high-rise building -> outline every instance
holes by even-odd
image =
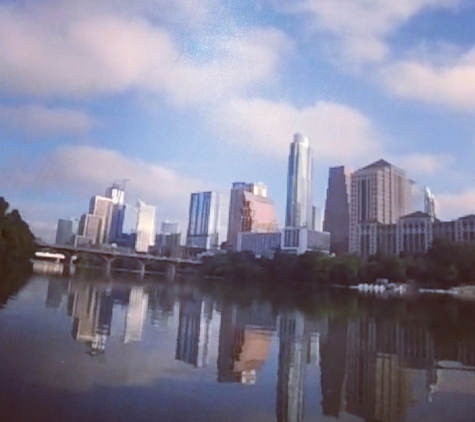
[[[192,193],[191,196],[189,212],[189,220],[186,243],[187,248],[207,250],[212,249],[218,249],[219,245],[218,231],[219,227],[219,220],[220,204],[219,195],[215,192],[206,192]]]
[[[89,208],[89,214],[99,217],[102,221],[99,234],[97,243],[101,244],[105,244],[109,243],[110,239],[110,235],[113,213],[114,206],[114,202],[111,198],[99,196],[96,195],[91,198]]]
[[[154,245],[155,239],[155,207],[150,205],[146,205],[143,201],[137,200],[137,206],[138,210],[137,215],[136,237],[135,250],[138,252],[149,252],[149,247]]]
[[[433,222],[436,218],[435,201],[435,198],[433,194],[429,188],[425,186],[424,191],[424,212],[430,216]]]
[[[362,246],[365,242],[365,235],[371,240],[375,237],[360,230],[366,223],[396,224],[397,220],[411,212],[411,181],[406,175],[405,171],[394,166],[384,160],[379,160],[353,173],[351,177],[350,222],[350,252],[361,253]],[[372,254],[377,252],[377,244],[371,244],[364,248]]]
[[[116,183],[106,189],[106,197],[111,199],[113,203],[109,235],[109,241],[114,242],[118,241],[122,237],[123,226],[125,214],[125,192],[124,187]]]
[[[89,214],[83,214],[79,222],[78,234],[75,238],[75,245],[84,245],[97,244],[101,243],[101,238],[103,219],[99,216],[87,213]]]
[[[286,227],[300,227],[312,229],[312,150],[310,144],[309,139],[298,133],[296,133],[290,147],[287,188]]]
[[[71,245],[74,241],[74,236],[77,234],[79,222],[77,219],[59,219],[58,221],[56,235],[56,239],[55,241],[56,245]]]
[[[167,235],[172,234],[178,234],[179,232],[179,227],[178,223],[167,220],[166,220],[161,223],[160,235],[161,234]]]
[[[330,232],[331,237],[330,244],[330,252],[337,254],[348,252],[349,246],[350,212],[350,176],[343,166],[329,168],[329,175],[323,227],[324,231]]]
[[[230,250],[237,250],[238,242],[238,233],[243,232],[263,233],[274,232],[277,230],[277,220],[273,201],[267,198],[267,189],[265,185],[259,182],[253,183],[236,182],[232,185],[230,200],[227,243]]]

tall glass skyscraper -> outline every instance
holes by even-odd
[[[138,211],[137,216],[136,240],[135,247],[136,252],[148,252],[150,246],[153,246],[155,241],[155,207],[150,205],[146,205],[143,201],[137,200],[137,207]]]
[[[187,233],[186,246],[190,248],[205,249],[203,250],[214,249],[218,249],[219,245],[218,240],[219,218],[220,206],[219,195],[215,192],[201,192],[197,193],[192,193],[191,197],[189,213],[189,223]]]
[[[286,226],[287,227],[299,227],[312,229],[312,150],[310,144],[309,139],[298,133],[296,133],[290,147],[287,186]]]

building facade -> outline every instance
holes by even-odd
[[[371,238],[370,233],[374,230],[374,223],[385,224],[396,224],[398,219],[410,213],[412,200],[411,181],[406,175],[405,171],[394,166],[384,160],[380,160],[354,172],[351,176],[350,221],[350,229],[349,248],[350,252],[360,253],[367,248],[374,249],[375,245],[365,245]]]
[[[257,258],[263,257],[272,258],[277,250],[281,248],[282,231],[276,232],[260,233],[240,232],[238,235],[237,251],[251,251]]]
[[[164,235],[173,234],[178,234],[179,232],[179,227],[178,223],[167,220],[166,220],[161,223],[160,232],[160,234],[166,234]]]
[[[137,222],[136,235],[135,250],[138,252],[148,252],[150,247],[154,245],[155,239],[155,207],[150,205],[146,205],[143,201],[137,200],[137,207],[138,210],[137,215]]]
[[[285,227],[295,227],[312,228],[312,150],[310,144],[309,139],[298,133],[296,133],[290,147],[287,181],[287,195],[286,216]]]
[[[97,243],[101,244],[105,244],[109,243],[110,239],[110,235],[113,216],[114,204],[113,200],[111,198],[100,196],[93,196],[90,201],[89,210],[89,214],[99,217],[101,220],[100,230]]]
[[[241,232],[263,233],[274,232],[277,230],[277,221],[274,203],[267,196],[267,189],[265,185],[259,182],[253,183],[235,182],[232,187],[230,197],[227,243],[228,250],[237,251],[238,235]]]
[[[77,235],[79,222],[77,219],[59,219],[57,225],[56,237],[55,242],[56,245],[70,245],[74,243],[74,236]]]
[[[454,221],[447,221],[433,220],[431,215],[423,212],[416,212],[402,217],[394,224],[383,224],[375,222],[358,224],[358,234],[360,241],[358,252],[363,256],[367,256],[379,253],[385,255],[398,255],[402,252],[412,255],[417,254],[422,254],[427,252],[435,239],[442,239],[454,242],[475,242],[475,215],[469,215],[458,219]]]
[[[218,193],[209,191],[207,192],[192,193],[191,196],[189,212],[189,221],[187,233],[186,244],[187,248],[206,250],[214,249],[219,249],[219,237],[218,233],[219,227],[220,199]]]
[[[324,217],[323,230],[330,233],[331,237],[331,244],[330,249],[332,253],[339,254],[348,252],[349,248],[350,216],[350,175],[343,166],[329,168],[328,184]]]
[[[106,197],[112,200],[112,204],[111,219],[109,233],[109,242],[116,242],[122,237],[124,220],[125,216],[125,191],[124,187],[116,183],[113,184],[113,185],[106,189]]]
[[[100,244],[101,240],[103,219],[99,216],[91,214],[83,214],[79,222],[78,233],[75,237],[75,241],[74,242],[75,246],[82,246]]]

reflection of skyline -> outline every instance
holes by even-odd
[[[124,343],[136,342],[140,342],[142,338],[142,333],[147,311],[148,299],[148,295],[144,290],[144,286],[135,286],[130,289],[128,309],[127,308],[124,336]]]
[[[255,384],[257,377],[257,371],[264,365],[269,352],[271,336],[275,330],[276,320],[273,312],[270,306],[254,304],[248,307],[244,308],[225,302],[221,311],[221,319],[219,332],[218,371],[218,382],[237,382],[245,384]]]
[[[180,299],[178,328],[176,348],[176,359],[195,366],[200,367],[208,365],[208,353],[210,324],[212,317],[213,305],[211,301],[191,294]]]
[[[91,354],[104,353],[107,337],[110,333],[112,317],[113,301],[110,290],[100,291],[89,285],[81,284],[73,294],[72,301],[72,314],[73,318],[72,337],[76,340],[88,344]]]
[[[306,361],[306,351],[307,342],[305,318],[301,312],[295,311],[280,316],[278,325],[279,339],[278,373],[277,382],[277,408],[276,412],[278,422],[300,422],[303,418],[303,398],[304,376]]]
[[[369,317],[365,315],[349,318],[337,313],[323,316],[314,321],[297,311],[283,313],[277,318],[269,305],[255,303],[244,308],[225,301],[221,311],[210,298],[204,297],[196,290],[186,295],[181,287],[157,285],[114,285],[110,283],[86,283],[53,279],[46,285],[44,306],[65,311],[68,297],[68,312],[73,318],[72,337],[87,345],[90,354],[97,354],[117,344],[109,341],[110,335],[120,341],[142,341],[150,334],[144,331],[148,308],[149,323],[169,319],[170,325],[160,324],[154,332],[166,335],[168,347],[157,349],[157,356],[165,352],[173,362],[179,353],[182,361],[197,367],[217,368],[219,382],[257,384],[256,389],[269,388],[277,403],[269,405],[279,421],[319,420],[312,417],[319,411],[330,418],[358,417],[368,421],[415,421],[414,408],[430,409],[431,400],[437,402],[443,394],[462,394],[475,386],[475,335],[448,333],[447,327],[456,327],[450,322],[439,329],[413,320],[393,320],[388,317]],[[139,348],[127,347],[132,356],[138,356]],[[170,341],[169,335],[176,335],[176,344]],[[136,368],[126,376],[133,378]],[[321,411],[315,404],[321,402]],[[51,318],[56,312],[49,312]]]

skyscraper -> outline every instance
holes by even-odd
[[[167,220],[166,220],[161,223],[160,234],[168,235],[173,234],[178,234],[179,232],[179,227],[178,223]]]
[[[135,250],[138,252],[148,252],[150,246],[153,246],[155,241],[155,207],[150,205],[146,205],[143,201],[138,200],[137,203],[138,212],[137,213],[137,222],[136,237]]]
[[[219,195],[215,192],[206,192],[192,193],[191,196],[189,212],[189,221],[187,233],[186,245],[188,248],[203,249],[203,250],[216,249],[219,247],[218,231],[219,227],[219,216],[220,206]]]
[[[312,150],[310,144],[309,139],[298,133],[296,133],[290,147],[287,188],[286,227],[299,227],[312,229]]]
[[[125,191],[124,187],[114,182],[106,191],[106,197],[111,199],[113,204],[112,207],[112,211],[109,235],[109,241],[114,242],[120,239],[122,235],[123,226],[125,214]]]
[[[349,244],[349,236],[350,214],[349,202],[350,196],[350,176],[343,166],[329,168],[329,173],[327,193],[325,208],[323,230],[331,233],[330,244],[330,252],[337,254],[348,252]]]
[[[350,252],[360,253],[362,249],[371,253],[376,253],[377,247],[373,233],[376,230],[374,224],[395,224],[399,218],[411,213],[411,181],[406,175],[405,171],[394,166],[384,160],[379,160],[353,173],[351,177],[350,222]]]
[[[260,182],[254,183],[237,182],[232,185],[230,200],[227,243],[230,250],[236,250],[238,241],[238,232],[244,232],[265,233],[277,231],[277,222],[274,204],[271,200],[267,198],[267,187]]]
[[[425,186],[424,191],[424,212],[430,216],[433,222],[436,218],[435,202],[435,198],[433,194],[429,188]]]
[[[93,196],[90,201],[89,214],[99,217],[101,221],[100,231],[98,237],[98,244],[104,244],[109,243],[113,212],[114,203],[112,199],[107,197],[97,196]]]
[[[74,236],[77,234],[79,221],[76,219],[59,219],[58,221],[57,228],[55,244],[58,245],[68,245],[73,244],[74,240]]]

